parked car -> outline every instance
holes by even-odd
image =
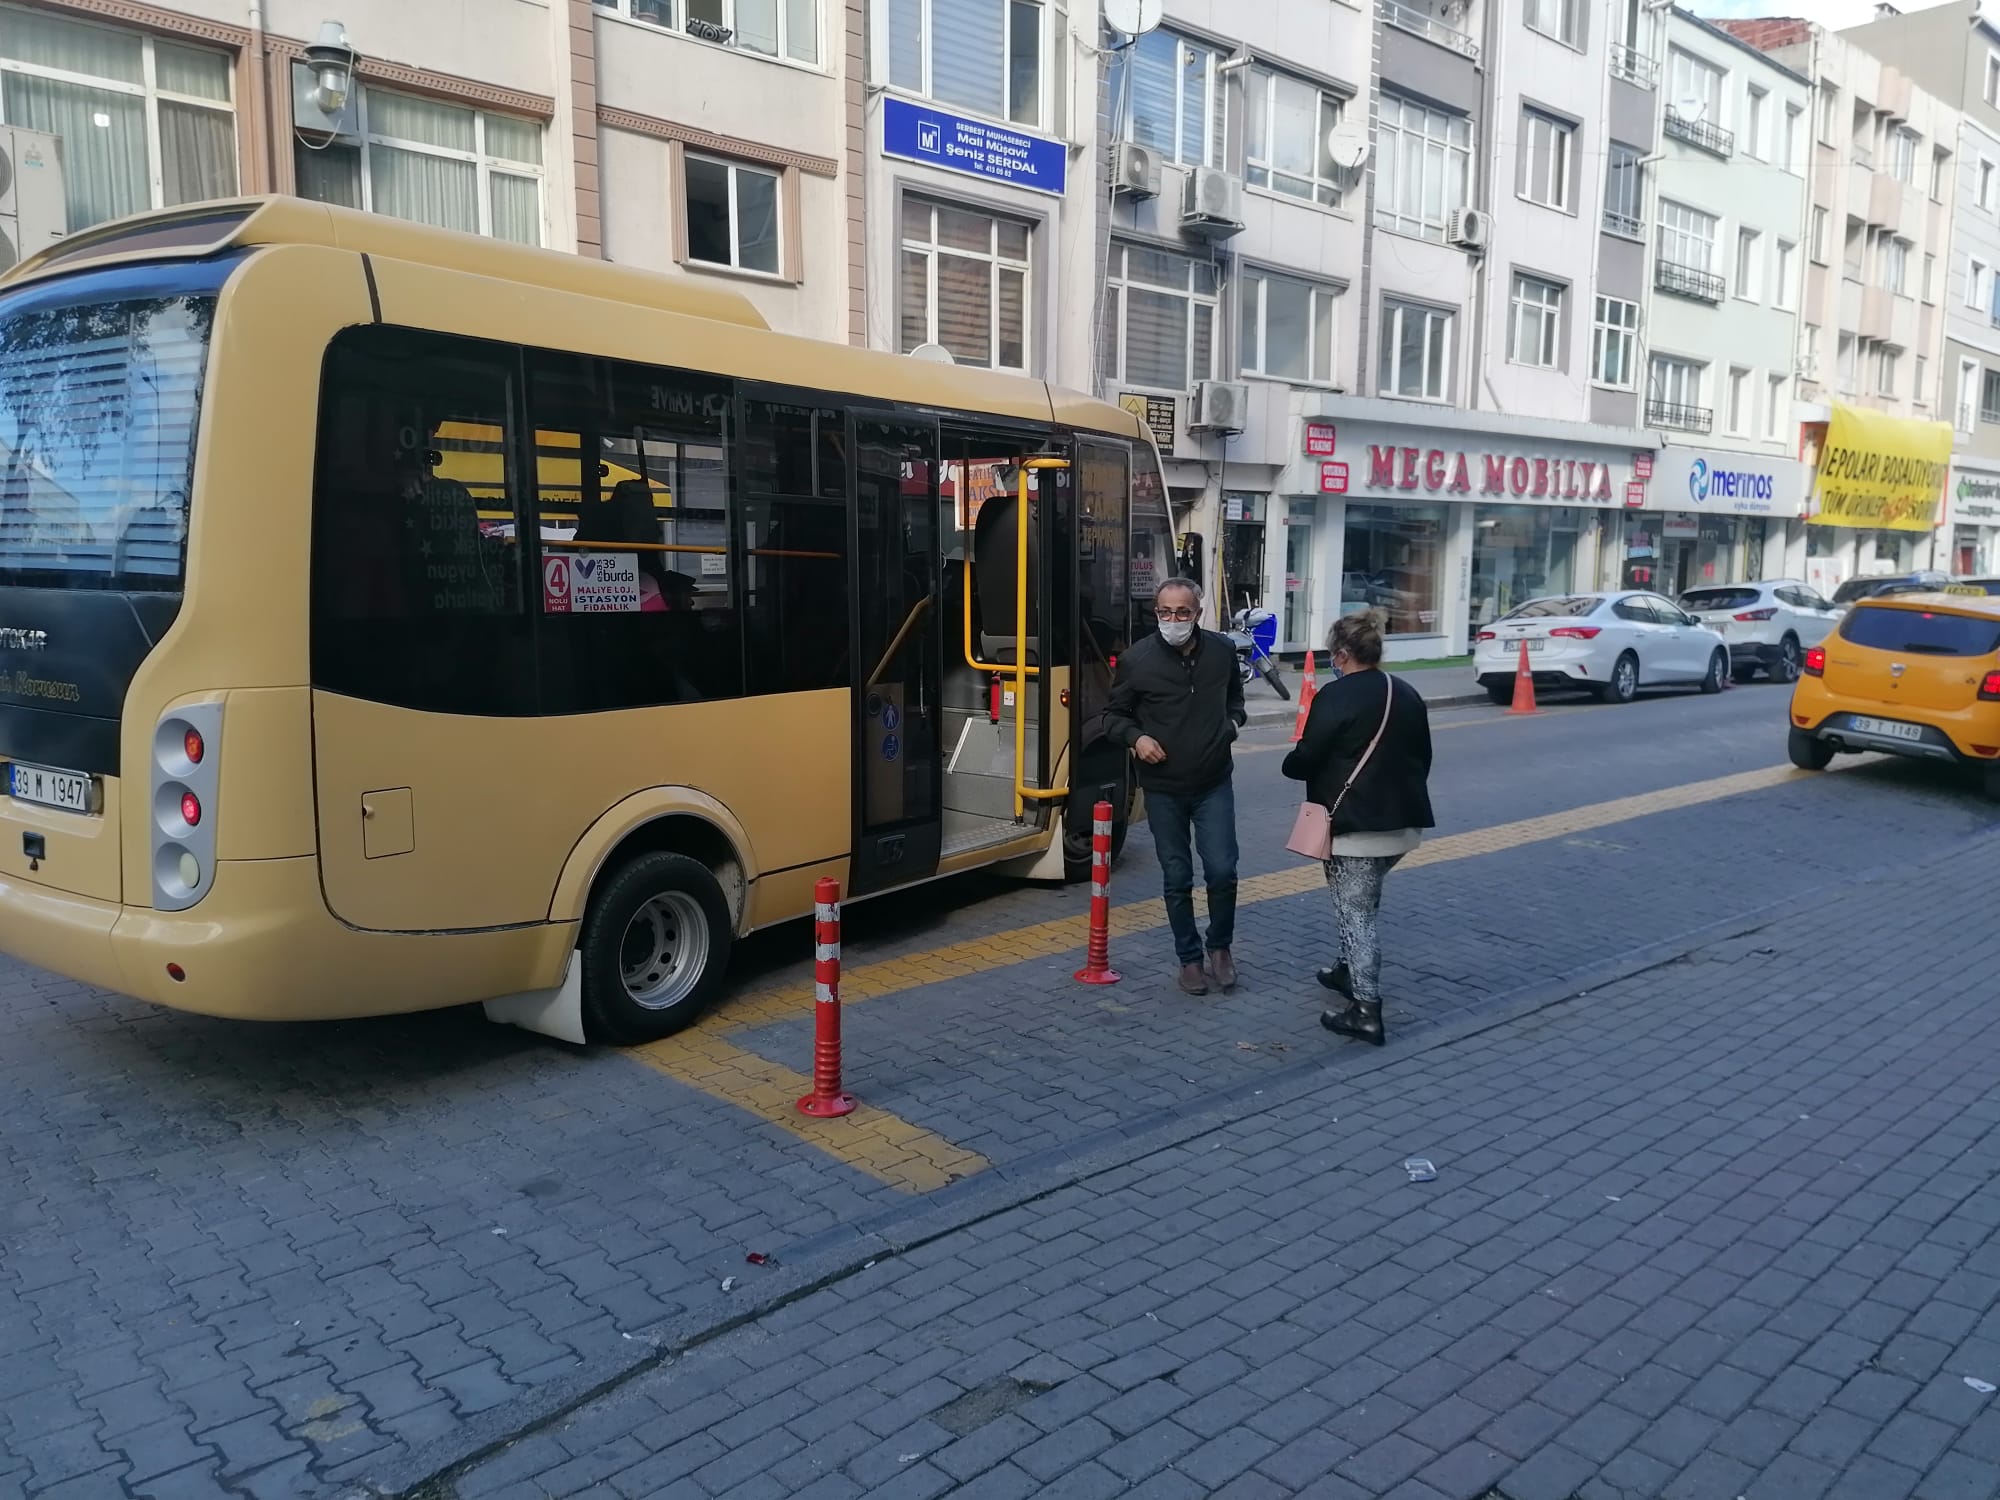
[[[1529,601],[1477,632],[1474,656],[1475,675],[1495,703],[1510,702],[1523,641],[1527,645],[1531,674],[1537,687],[1576,687],[1591,691],[1603,702],[1628,703],[1640,688],[1668,685],[1698,685],[1704,693],[1721,692],[1728,671],[1729,651],[1724,638],[1668,599],[1649,592],[1622,590],[1552,596]]]
[[[2000,796],[2000,597],[1930,593],[1870,598],[1850,610],[1824,644],[1808,650],[1792,698],[1788,742],[1789,759],[1803,770],[1823,770],[1838,753],[1880,752],[1975,768],[1989,797]]]
[[[1749,682],[1760,668],[1777,682],[1790,683],[1797,679],[1805,649],[1820,643],[1839,620],[1839,611],[1816,591],[1799,580],[1785,579],[1735,585],[1701,587],[1681,593],[1678,603],[1727,640],[1734,678],[1739,683]]]
[[[1835,606],[1848,606],[1867,598],[1934,590],[1948,585],[1949,579],[1944,573],[1932,570],[1921,570],[1903,574],[1852,578],[1842,583],[1836,588],[1832,601]]]

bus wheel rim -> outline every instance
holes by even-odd
[[[694,990],[708,962],[709,938],[706,920],[698,903],[684,892],[663,892],[650,897],[633,915],[621,944],[620,961],[622,980],[629,999],[648,1010],[666,1009],[685,999]]]

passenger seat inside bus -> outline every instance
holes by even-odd
[[[973,567],[982,660],[1012,665],[1016,638],[1019,489],[1011,485],[1002,493],[983,503],[973,526]],[[1039,630],[1039,539],[1031,525],[1028,552],[1028,609],[1023,632],[1029,641],[1027,664],[1039,665],[1037,641]]]

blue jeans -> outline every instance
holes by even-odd
[[[1200,856],[1208,895],[1209,927],[1206,945],[1208,952],[1232,947],[1238,880],[1238,849],[1234,812],[1233,781],[1226,779],[1207,792],[1192,796],[1146,791],[1145,805],[1163,877],[1164,901],[1172,929],[1178,960],[1184,966],[1202,963],[1204,947],[1195,916],[1192,895],[1194,871],[1191,844]]]

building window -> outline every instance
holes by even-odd
[[[1857,218],[1849,217],[1846,221],[1843,261],[1843,275],[1845,279],[1859,282],[1863,275],[1866,239],[1864,222]]]
[[[1713,272],[1718,222],[1715,217],[1679,203],[1662,199],[1660,207],[1659,256],[1662,261],[1677,267],[1704,273]]]
[[[1739,229],[1735,266],[1735,295],[1738,299],[1756,301],[1759,295],[1758,269],[1761,255],[1761,233],[1748,229]]]
[[[1905,183],[1915,183],[1915,173],[1916,154],[1919,137],[1907,127],[1898,125],[1890,131],[1889,150],[1889,169],[1892,176]]]
[[[1978,163],[1976,179],[1977,205],[1984,211],[1991,212],[1995,209],[1996,165],[1990,160],[1981,157]]]
[[[1769,103],[1768,91],[1751,84],[1747,90],[1747,106],[1743,132],[1745,154],[1761,160],[1768,158],[1765,136]]]
[[[1044,125],[1043,52],[1044,15],[1041,0],[889,0],[890,79],[892,86],[1032,129]]]
[[[1922,299],[1926,304],[1935,303],[1935,256],[1927,252],[1923,258],[1921,292]]]
[[[1787,378],[1780,375],[1767,376],[1767,395],[1764,436],[1768,440],[1777,441],[1781,435],[1784,410],[1786,405]]]
[[[1637,148],[1613,141],[1608,148],[1604,217],[1603,224],[1607,231],[1631,238],[1641,238],[1644,231],[1644,167],[1642,154]]]
[[[1854,334],[1842,332],[1837,337],[1837,369],[1838,389],[1845,394],[1854,394],[1857,388],[1858,362],[1858,345]]]
[[[1384,300],[1377,394],[1437,402],[1447,401],[1450,396],[1450,372],[1455,313],[1449,310],[1392,300]]]
[[[1748,431],[1751,417],[1749,409],[1750,397],[1750,371],[1740,367],[1733,367],[1728,371],[1725,414],[1726,431],[1733,435],[1745,435]]]
[[[1115,79],[1113,97],[1127,114],[1126,139],[1156,150],[1165,160],[1184,166],[1218,166],[1223,158],[1223,77],[1217,70],[1225,57],[1215,49],[1157,29],[1131,45],[1121,70],[1129,98],[1123,97]]]
[[[1877,394],[1886,397],[1895,396],[1900,353],[1897,349],[1886,345],[1878,347],[1876,354],[1875,376]]]
[[[1113,244],[1100,351],[1101,368],[1106,380],[1119,385],[1186,392],[1197,382],[1214,378],[1218,278],[1213,263],[1154,249]]]
[[[906,353],[927,342],[944,346],[959,364],[1017,372],[1029,370],[1030,229],[1017,221],[906,196],[902,211],[899,317],[901,349]]]
[[[781,272],[779,209],[780,177],[776,172],[689,153],[684,158],[684,186],[688,261],[776,276]]]
[[[1338,96],[1300,79],[1264,68],[1253,68],[1247,84],[1249,125],[1245,150],[1247,183],[1329,206],[1340,204],[1339,174],[1326,145],[1330,134],[1341,118],[1345,104]]]
[[[1941,149],[1934,149],[1932,158],[1929,194],[1932,201],[1942,203],[1945,196],[1945,181],[1949,157],[1947,152]]]
[[[1389,636],[1439,634],[1440,598],[1446,574],[1447,511],[1444,505],[1347,505],[1343,533],[1341,611],[1378,608],[1386,615],[1384,630]]]
[[[1803,110],[1800,106],[1788,104],[1785,108],[1781,147],[1780,164],[1789,172],[1800,175],[1803,171],[1800,135]]]
[[[1958,366],[1958,376],[1955,397],[1955,426],[1960,432],[1971,434],[1975,425],[1975,403],[1982,396],[1981,377],[1981,366],[1977,360],[1961,359]]]
[[[1636,382],[1637,333],[1639,309],[1636,303],[1599,295],[1595,300],[1590,376],[1598,383],[1618,389],[1634,389]]]
[[[1252,269],[1241,274],[1240,331],[1240,362],[1242,373],[1315,384],[1334,383],[1334,361],[1337,348],[1336,325],[1339,292],[1335,289]]]
[[[1805,324],[1803,328],[1803,338],[1799,373],[1803,379],[1817,383],[1820,379],[1818,363],[1821,331],[1819,325]]]
[[[1580,46],[1579,20],[1581,9],[1580,0],[1525,0],[1525,20],[1529,28],[1573,47]]]
[[[1510,303],[1510,339],[1509,358],[1516,363],[1543,368],[1555,368],[1560,364],[1562,314],[1565,290],[1561,284],[1517,272],[1513,279]]]
[[[1908,256],[1912,242],[1884,234],[1880,240],[1878,253],[1880,286],[1898,295],[1905,295],[1907,291],[1907,276]]]
[[[1820,102],[1818,133],[1821,142],[1830,146],[1837,145],[1837,130],[1839,118],[1839,90],[1821,81],[1817,86]]]
[[[818,0],[593,0],[601,8],[706,41],[769,57],[781,57],[816,66],[820,60]]]
[[[372,88],[356,90],[340,122],[326,121],[312,101],[313,79],[302,63],[294,66],[295,114],[300,129],[294,156],[298,190],[302,197],[530,245],[544,243],[542,124]],[[331,134],[314,126],[316,120],[335,127]]]
[[[1449,114],[1391,94],[1383,94],[1379,107],[1377,152],[1377,222],[1383,227],[1443,243],[1449,214],[1466,204],[1472,134],[1470,121],[1465,116]]]
[[[1984,89],[1984,96],[1987,103],[2000,108],[2000,54],[1989,52],[1986,62]]]
[[[1989,269],[1983,262],[1972,257],[1968,262],[1965,298],[1966,306],[1976,311],[1986,311],[1989,300]]]
[[[55,135],[62,143],[67,224],[70,234],[112,218],[204,199],[233,197],[238,191],[236,129],[231,90],[233,59],[225,54],[42,13],[7,9],[0,20],[0,114],[8,125]]]
[[[1683,120],[1720,129],[1725,123],[1722,117],[1722,72],[1704,60],[1678,48],[1670,48],[1667,69],[1668,89],[1667,98],[1675,111]]]
[[[1771,290],[1771,304],[1783,311],[1791,311],[1796,309],[1796,283],[1797,269],[1796,246],[1782,240],[1777,242],[1773,265],[1773,286]]]
[[[1650,360],[1646,420],[1650,423],[1685,430],[1707,432],[1712,424],[1712,413],[1703,403],[1703,389],[1706,366],[1696,361],[1656,354]]]
[[[1570,202],[1571,162],[1575,128],[1572,124],[1533,110],[1523,110],[1523,145],[1520,155],[1518,192],[1530,201],[1559,210],[1567,210]]]
[[[1816,206],[1811,210],[1810,231],[1810,254],[1814,263],[1824,265],[1828,263],[1828,214],[1824,207]]]
[[[2000,368],[1985,370],[1980,383],[1980,420],[1989,424],[2000,423]],[[1967,422],[1968,431],[1971,424]]]
[[[1930,405],[1930,395],[1928,387],[1928,358],[1920,355],[1914,358],[1913,398],[1917,404],[1926,406]]]

